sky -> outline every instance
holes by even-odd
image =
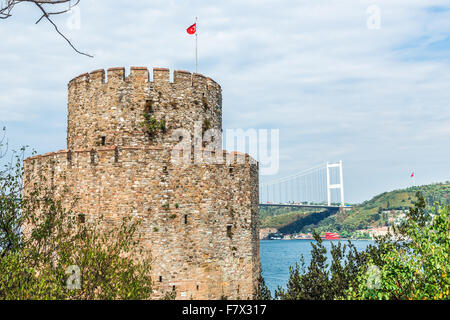
[[[75,53],[45,20],[35,25],[40,16],[38,9],[26,3],[17,6],[11,19],[0,20],[0,127],[6,126],[10,148],[28,145],[40,154],[66,148],[67,104],[67,82],[77,75],[101,68],[141,66],[194,71],[195,38],[185,31],[198,16],[198,72],[215,79],[223,89],[223,127],[233,129],[279,129],[279,170],[276,175],[262,176],[260,182],[266,182],[304,170],[327,161],[343,161],[346,201],[355,203],[369,199],[379,193],[418,184],[450,181],[450,5],[448,1],[428,0],[367,1],[363,0],[317,1],[220,0],[210,1],[169,0],[135,1],[103,0],[81,0],[78,10],[63,16],[55,16],[55,21],[78,49],[95,56],[90,58]],[[409,177],[415,171],[414,181]]]

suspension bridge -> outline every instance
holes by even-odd
[[[334,210],[338,210],[342,208],[352,208],[349,206],[345,206],[344,197],[344,189],[343,168],[342,161],[333,163],[328,162],[270,182],[260,184],[260,207],[293,207],[316,208],[322,208]]]

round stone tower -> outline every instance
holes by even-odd
[[[173,84],[170,80],[170,74],[168,69],[160,68],[153,69],[153,81],[150,81],[148,69],[144,67],[132,67],[130,75],[125,77],[125,68],[111,68],[107,70],[108,82],[105,81],[105,70],[98,70],[78,76],[69,83],[67,144],[69,149],[94,147],[103,145],[110,146],[132,146],[159,145],[168,147],[179,141],[172,137],[172,130],[180,128],[193,132],[195,121],[204,121],[211,128],[222,129],[222,123],[221,88],[215,81],[200,74],[194,74],[184,71],[175,71],[173,75]],[[159,124],[163,124],[165,130],[154,130],[150,136],[144,124],[146,115],[155,120]]]
[[[106,80],[104,70],[98,70],[78,76],[69,82],[67,144],[67,150],[32,157],[24,160],[25,180],[43,183],[52,183],[60,194],[69,189],[69,197],[79,199],[74,212],[87,216],[86,221],[103,215],[105,227],[120,224],[124,215],[140,218],[143,222],[138,238],[152,260],[152,276],[156,299],[169,291],[176,290],[178,299],[219,299],[225,297],[232,299],[250,299],[254,297],[258,283],[259,269],[259,233],[258,164],[247,155],[223,152],[218,156],[224,161],[212,162],[194,161],[194,157],[188,157],[186,161],[172,162],[173,147],[181,141],[174,131],[181,128],[193,136],[199,120],[203,129],[215,129],[222,130],[222,106],[221,87],[213,80],[202,75],[181,71],[174,71],[172,83],[168,69],[154,68],[152,81],[148,69],[143,67],[133,67],[127,77],[124,68],[107,69]],[[44,180],[38,180],[41,174],[48,177]]]

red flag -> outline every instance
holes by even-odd
[[[414,172],[412,172],[411,177],[412,179],[414,176]]]
[[[188,34],[195,34],[196,30],[196,23],[194,23],[194,24],[187,28],[187,30],[186,30]]]

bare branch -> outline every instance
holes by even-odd
[[[6,137],[6,129],[4,126],[2,130],[3,131],[3,135],[0,139],[0,159],[4,157],[7,154],[8,150],[8,141]],[[5,150],[2,150],[2,148],[5,148]]]
[[[11,17],[13,13],[11,13],[16,5],[24,3],[30,3],[35,5],[39,8],[43,15],[36,21],[36,24],[40,22],[44,18],[53,25],[54,28],[57,33],[66,40],[67,43],[71,46],[73,50],[80,54],[93,58],[93,56],[83,52],[79,51],[63,33],[59,30],[58,26],[54,23],[50,17],[52,15],[58,15],[66,13],[79,4],[80,0],[76,0],[73,5],[71,0],[0,0],[0,19],[6,19]],[[50,8],[58,8],[53,11],[48,9],[49,4],[53,6]],[[69,6],[64,9],[61,7],[65,4]]]

